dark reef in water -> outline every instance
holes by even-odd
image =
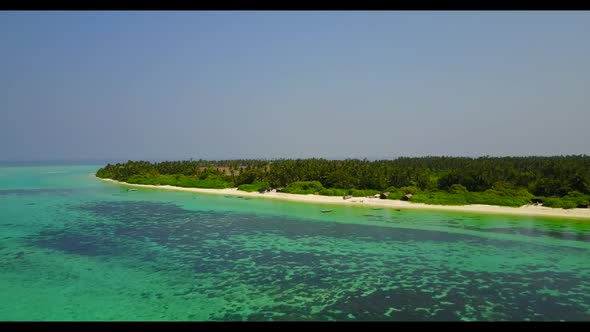
[[[101,201],[82,204],[74,208],[88,216],[89,220],[63,229],[47,229],[27,238],[30,245],[76,255],[94,257],[130,256],[158,271],[174,273],[174,268],[194,273],[195,279],[230,274],[231,278],[217,277],[208,284],[198,284],[173,291],[172,296],[185,300],[200,295],[210,298],[232,298],[234,290],[247,286],[255,290],[249,297],[264,296],[274,299],[272,304],[258,306],[254,313],[229,306],[209,319],[220,320],[456,320],[466,319],[487,320],[555,320],[588,320],[587,278],[570,273],[544,271],[555,262],[542,262],[548,266],[531,264],[509,272],[476,272],[458,269],[459,263],[469,264],[474,251],[481,255],[499,250],[527,255],[544,249],[537,244],[488,238],[469,234],[357,224],[313,221],[293,218],[210,211],[187,211],[173,204],[136,201],[120,202]],[[588,251],[581,249],[556,247],[556,256],[579,255]],[[162,299],[164,295],[145,292],[138,295],[142,300]],[[512,233],[502,228],[487,229],[471,227],[483,233]],[[515,228],[516,233],[526,236],[539,236],[538,232]],[[539,290],[552,290],[554,295],[539,294]],[[380,215],[368,214],[367,218],[380,218]],[[589,241],[585,235],[577,240]],[[16,258],[27,257],[19,252]]]

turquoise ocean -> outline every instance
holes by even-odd
[[[192,193],[140,188],[135,192],[126,191],[130,187],[97,180],[93,175],[100,166],[16,166],[0,167],[0,321],[315,321],[500,320],[523,321],[590,320],[590,220],[480,214],[312,204],[257,198]],[[322,209],[332,209],[332,213],[321,213]]]

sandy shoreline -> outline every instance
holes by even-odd
[[[187,188],[164,185],[153,185],[131,184],[110,179],[97,178],[103,181],[137,187],[171,190],[200,193],[230,195],[265,198],[325,204],[332,204],[349,205],[411,209],[468,212],[499,214],[506,214],[528,216],[540,216],[590,219],[590,209],[563,209],[529,205],[517,208],[500,206],[486,205],[446,206],[440,205],[431,205],[420,203],[413,203],[397,200],[384,200],[377,198],[354,197],[346,200],[339,196],[304,195],[283,193],[264,193],[239,191],[237,188],[215,189],[193,188]]]

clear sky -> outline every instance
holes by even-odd
[[[343,158],[391,158],[399,156],[446,155],[472,156],[590,154],[590,12],[209,12],[144,12],[0,12],[0,160],[79,159],[212,159],[306,157]]]

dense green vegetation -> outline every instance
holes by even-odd
[[[159,175],[151,177],[147,177],[140,175],[134,175],[128,178],[126,182],[140,184],[167,185],[183,187],[206,188],[221,189],[231,187],[232,183],[225,180],[221,177],[210,176],[202,179],[197,177],[182,175],[184,174],[176,174],[172,175]]]
[[[313,194],[318,193],[324,189],[323,185],[318,181],[298,181],[290,184],[286,187],[281,190],[281,192],[296,194]]]
[[[544,206],[559,208],[574,208],[579,206],[588,205],[589,203],[589,196],[581,193],[577,191],[573,191],[560,198],[546,198],[543,203]]]
[[[491,205],[508,206],[516,207],[532,203],[531,199],[535,197],[524,188],[517,189],[509,187],[509,185],[498,182],[492,189],[488,189],[482,192],[468,192],[464,186],[458,185],[453,185],[455,188],[448,191],[437,190],[431,191],[425,191],[419,192],[411,197],[411,201],[430,204],[447,205],[487,204]]]
[[[267,183],[269,182],[264,182],[254,181],[253,183],[249,184],[244,183],[238,186],[238,189],[244,191],[249,192],[253,192],[262,190],[270,187],[271,186]]]
[[[541,199],[544,206],[571,208],[590,204],[590,156],[576,156],[532,157],[440,157],[404,158],[374,161],[353,159],[341,160],[308,159],[194,161],[183,161],[151,163],[146,161],[130,162],[122,164],[109,164],[97,171],[99,177],[140,184],[165,184],[186,187],[215,188],[238,187],[242,190],[255,191],[269,187],[278,188],[283,192],[298,194],[315,194],[335,196],[351,195],[361,197],[389,192],[388,199],[399,199],[408,194],[412,194],[410,201],[432,204],[458,205],[473,204],[486,204],[512,206],[531,204],[533,198]]]

